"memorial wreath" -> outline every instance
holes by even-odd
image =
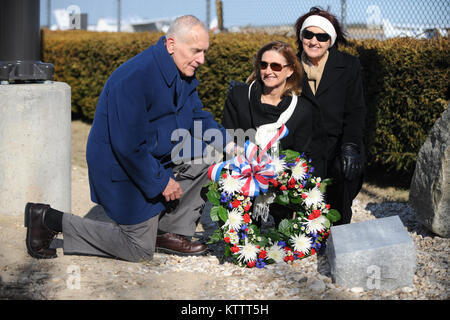
[[[235,263],[241,266],[262,268],[267,264],[292,261],[308,257],[323,249],[332,224],[340,219],[340,213],[325,202],[325,190],[329,180],[314,176],[311,161],[306,159],[303,154],[290,150],[285,150],[269,155],[271,146],[288,134],[288,129],[283,124],[262,150],[251,141],[246,142],[243,155],[237,155],[233,159],[210,166],[208,173],[209,179],[207,198],[213,204],[210,213],[211,219],[217,223],[218,227],[211,236],[208,243],[222,242],[225,246],[224,257],[231,257]],[[290,219],[283,219],[276,228],[268,228],[264,230],[253,223],[258,219],[267,221],[269,213],[269,205],[274,202],[292,209],[293,215]]]

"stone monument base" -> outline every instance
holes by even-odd
[[[67,212],[71,212],[71,88],[66,83],[58,82],[29,84],[12,84],[0,85],[0,204],[0,215],[23,215],[24,209],[27,202],[41,202],[48,203],[56,209]]]
[[[336,226],[331,227],[331,233],[327,243],[327,254],[331,269],[332,279],[336,284],[350,288],[361,287],[367,290],[379,289],[384,290],[393,290],[404,287],[412,287],[416,263],[415,249],[413,240],[409,235],[398,216],[389,217],[356,223]]]

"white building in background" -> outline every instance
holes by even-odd
[[[117,32],[118,28],[117,23],[117,19],[111,18],[101,18],[98,20],[96,25],[87,25],[87,14],[79,13],[79,16],[71,15],[67,9],[55,9],[53,12],[57,23],[50,27],[50,30],[62,30],[83,29],[91,31],[104,32]],[[156,31],[166,32],[169,28],[170,24],[175,18],[148,19],[136,18],[129,19],[125,19],[121,20],[120,32],[127,32]],[[73,20],[75,19],[80,19],[80,21]]]
[[[437,36],[441,36],[446,37],[448,34],[448,30],[439,26],[432,25],[414,24],[393,24],[390,20],[386,19],[382,19],[382,26],[385,38],[402,37],[410,37],[422,39],[427,39],[432,38]]]
[[[91,31],[104,32],[117,32],[118,27],[117,24],[117,19],[113,18],[101,18],[98,20],[96,25],[87,25],[87,14],[83,13],[77,13],[80,17],[75,17],[71,15],[69,10],[65,9],[55,9],[53,12],[57,23],[50,27],[50,30],[62,30],[83,29]],[[171,23],[176,17],[168,18],[146,19],[135,17],[121,20],[120,32],[139,32],[150,31],[167,32],[168,29]],[[214,32],[218,29],[217,17],[215,17],[210,24],[210,30]],[[79,19],[81,20],[79,24],[73,19]]]

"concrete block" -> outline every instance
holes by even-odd
[[[16,84],[0,85],[0,204],[0,215],[22,215],[26,202],[39,202],[48,203],[56,209],[71,212],[71,88],[66,83],[56,82],[35,84]]]
[[[331,227],[331,233],[327,243],[327,254],[331,269],[332,279],[336,284],[350,288],[359,287],[367,289],[393,290],[402,287],[413,286],[413,278],[416,266],[416,257],[414,243],[397,215],[379,219]]]

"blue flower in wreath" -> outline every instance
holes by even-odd
[[[221,195],[220,202],[222,203],[226,203],[230,201],[231,201],[232,198],[233,197],[226,192],[223,192]]]
[[[264,268],[266,264],[263,260],[264,259],[261,258],[257,259],[255,266],[258,268]]]
[[[278,241],[277,245],[284,248],[286,245],[287,244],[283,241]]]

